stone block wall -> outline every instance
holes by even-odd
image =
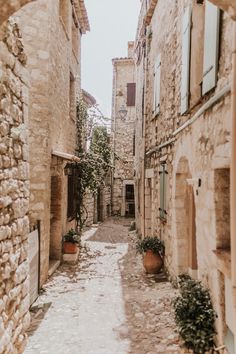
[[[26,58],[18,25],[14,21],[10,20],[1,30],[0,47],[0,170],[0,353],[23,353],[26,339],[25,332],[29,324],[30,319],[28,311],[29,307],[29,285],[28,281],[27,240],[29,229],[28,211],[29,201],[29,178],[27,126],[28,122],[28,91],[29,81],[28,74],[25,68]]]
[[[33,225],[40,220],[40,247],[41,253],[40,258],[41,262],[40,271],[40,285],[44,284],[48,276],[49,258],[60,260],[62,236],[75,224],[67,221],[67,177],[64,173],[64,167],[68,161],[62,157],[53,157],[54,151],[64,154],[75,155],[76,145],[76,116],[75,107],[76,97],[80,91],[80,49],[81,33],[77,27],[77,36],[72,37],[73,20],[72,13],[72,5],[70,1],[67,2],[68,10],[68,18],[64,19],[60,11],[60,1],[37,0],[18,11],[15,16],[20,24],[25,45],[25,50],[29,59],[27,65],[30,75],[29,113],[30,117],[29,126],[29,140],[30,152],[29,156],[30,168],[30,224]],[[51,198],[51,193],[54,197],[59,187],[61,200]],[[55,168],[55,158],[57,167]]]
[[[135,124],[135,106],[127,106],[127,83],[135,83],[135,70],[133,58],[130,57],[126,58],[113,59],[113,68],[114,72],[113,77],[113,92],[112,115],[112,125],[113,147],[115,155],[114,165],[112,193],[112,214],[117,215],[121,215],[123,208],[122,201],[124,200],[123,191],[123,181],[128,180],[133,180],[134,176],[134,146]],[[120,112],[122,109],[126,110],[125,118],[121,116]],[[131,54],[130,46],[129,42],[129,54]]]
[[[226,13],[221,13],[219,62],[216,87],[196,101],[196,92],[191,91],[189,110],[182,116],[180,112],[181,100],[182,42],[182,27],[184,11],[189,4],[200,17],[198,21],[193,23],[193,31],[204,19],[204,6],[190,0],[179,2],[159,0],[156,5],[148,26],[146,39],[148,60],[145,90],[145,141],[145,181],[141,180],[141,199],[145,196],[144,207],[144,214],[138,213],[144,225],[142,232],[152,232],[164,239],[166,247],[166,266],[171,276],[176,277],[180,272],[185,271],[202,280],[210,289],[214,305],[219,317],[217,321],[218,339],[219,345],[224,343],[225,330],[227,321],[225,314],[228,299],[224,287],[224,282],[230,280],[229,251],[229,199],[223,195],[229,191],[230,141],[230,89],[213,104],[200,114],[198,118],[181,131],[176,130],[190,120],[204,105],[224,88],[228,88],[231,81],[231,47],[233,22]],[[155,118],[153,115],[154,79],[155,62],[158,54],[161,54],[160,112]],[[166,220],[161,219],[159,214],[161,188],[160,173],[162,164],[166,165],[167,174],[166,183]],[[137,88],[144,81],[141,61],[137,64]],[[138,104],[136,128],[139,125],[139,137],[142,126],[141,103]],[[201,68],[196,65],[195,72],[190,72],[190,90],[196,74],[201,78]],[[144,175],[140,161],[136,161],[136,175],[140,177]],[[137,45],[143,31],[140,24],[136,43]],[[203,41],[203,34],[199,40]],[[196,48],[192,47],[193,54]],[[201,45],[196,49],[201,50]]]

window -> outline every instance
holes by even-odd
[[[136,88],[136,84],[134,83],[128,83],[127,86],[127,106],[132,107],[130,106],[135,106],[135,102]]]
[[[168,173],[166,170],[166,164],[161,164],[160,169],[159,175],[160,177],[160,206],[159,210],[160,214],[160,218],[164,220],[166,219],[167,212],[166,209],[166,182]]]
[[[63,24],[63,26],[68,36],[69,30],[69,0],[60,0],[59,9],[59,15],[61,20]]]
[[[69,101],[70,106],[69,109],[69,114],[71,119],[75,120],[76,118],[76,98],[75,85],[75,81],[74,77],[72,73],[70,73],[70,84]]]
[[[133,137],[133,156],[135,156],[135,132],[134,130]]]
[[[183,18],[182,33],[182,64],[181,85],[181,114],[183,114],[188,110],[189,106],[189,88],[190,76],[189,78],[190,72],[190,49],[191,19],[191,11],[190,6],[186,8]]]
[[[208,1],[206,1],[205,8],[205,22],[204,45],[204,53],[203,74],[202,93],[203,95],[210,91],[210,90],[216,86],[217,78],[218,67],[219,51],[219,38],[220,30],[219,32],[220,22],[220,9]]]
[[[153,107],[153,112],[154,116],[158,115],[160,112],[160,96],[161,72],[161,55],[159,55],[156,60],[154,71],[154,88]]]

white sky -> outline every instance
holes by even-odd
[[[109,117],[111,113],[112,95],[112,78],[113,72],[111,59],[115,57],[127,57],[127,42],[135,39],[137,25],[140,6],[140,0],[85,0],[90,23],[91,31],[82,37],[82,87],[96,98],[104,115]]]

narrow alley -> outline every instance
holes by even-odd
[[[146,275],[143,270],[141,258],[135,251],[134,242],[136,237],[134,232],[128,232],[131,219],[113,218],[103,223],[97,228],[93,228],[86,232],[82,239],[82,246],[79,263],[75,265],[62,265],[44,287],[44,290],[33,307],[32,321],[29,331],[29,339],[25,354],[120,354],[131,353],[135,354],[174,353],[182,353],[179,345],[171,308],[171,300],[175,292],[163,274],[153,275]]]

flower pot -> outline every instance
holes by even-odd
[[[77,244],[75,243],[70,242],[66,241],[63,244],[63,249],[65,254],[75,254],[77,251]]]
[[[163,261],[162,257],[158,254],[153,252],[152,250],[148,250],[145,254],[143,258],[143,264],[145,269],[147,273],[151,274],[155,274],[159,272],[163,265]]]

